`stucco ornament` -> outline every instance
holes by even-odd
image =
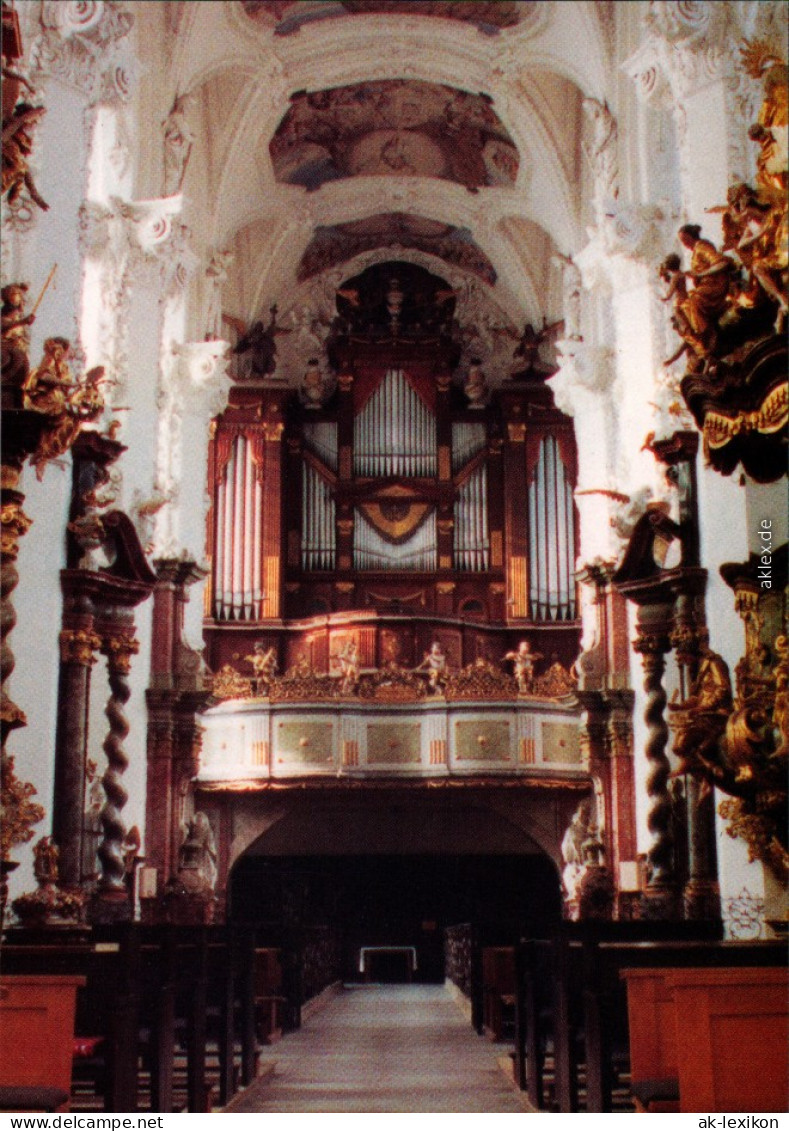
[[[58,0],[45,0],[41,7],[39,33],[31,44],[30,57],[33,72],[44,76],[51,75],[78,88],[87,94],[91,103],[128,101],[137,77],[138,67],[131,47],[130,34],[134,22],[133,7],[116,0],[76,0],[65,2]]]
[[[190,507],[208,509],[204,490],[205,466],[198,469],[193,464],[194,453],[184,442],[184,423],[187,418],[191,429],[207,435],[210,420],[225,408],[231,383],[227,373],[229,343],[221,340],[202,342],[172,343],[162,351],[160,385],[158,395],[159,418],[154,496],[158,503],[149,517],[153,523],[153,535],[148,521],[147,532],[158,557],[178,557],[183,551],[180,535],[179,508],[184,505],[184,496],[188,495]],[[202,558],[202,548],[198,546],[192,554],[196,561]],[[201,460],[206,457],[201,448]]]

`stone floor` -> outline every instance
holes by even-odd
[[[372,985],[346,987],[303,1024],[302,1028],[264,1052],[262,1065],[275,1060],[274,1074],[256,1081],[230,1105],[233,1113],[254,1112],[279,1113],[517,1113],[527,1110],[496,1062],[504,1049],[476,1035],[447,990],[443,986]]]

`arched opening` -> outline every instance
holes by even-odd
[[[510,938],[513,931],[549,930],[562,916],[557,867],[513,817],[505,817],[480,796],[459,796],[445,793],[413,797],[395,790],[370,791],[364,796],[290,801],[282,817],[255,841],[236,863],[230,878],[230,916],[238,923],[255,924],[259,945],[283,948],[284,967],[296,963],[304,1000],[329,980],[442,982],[446,976],[446,931],[461,924],[484,925],[484,943],[491,945]],[[325,972],[312,968],[325,963]]]

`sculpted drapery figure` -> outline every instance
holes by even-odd
[[[703,768],[714,772],[722,759],[718,747],[726,727],[728,718],[733,706],[732,688],[728,667],[722,657],[711,649],[707,640],[702,637],[698,670],[689,695],[684,701],[668,703],[669,710],[672,714],[671,724],[675,732],[674,753],[680,762],[675,774],[693,773]]]
[[[197,811],[184,827],[184,839],[178,853],[178,880],[189,894],[206,896],[212,893],[216,883],[217,871],[217,851],[213,832],[207,816],[203,811]]]
[[[46,111],[44,107],[36,107],[24,102],[19,102],[10,116],[2,122],[2,196],[6,198],[9,204],[15,203],[25,189],[34,203],[45,212],[50,207],[37,190],[29,168],[29,159],[33,149],[32,130]]]
[[[196,134],[189,125],[187,114],[193,96],[187,94],[176,97],[169,114],[163,124],[164,146],[164,196],[171,196],[180,192]]]
[[[1,347],[2,369],[2,381],[4,385],[20,388],[29,373],[29,327],[35,320],[35,314],[25,314],[28,285],[14,283],[3,287],[0,293],[2,300],[2,343]]]

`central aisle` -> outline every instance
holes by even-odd
[[[475,1034],[444,986],[376,985],[347,987],[310,1018],[298,1032],[290,1034],[263,1055],[263,1061],[276,1061],[275,1075],[253,1084],[232,1106],[232,1112],[305,1113],[463,1113],[521,1113],[526,1109],[496,1063],[506,1046],[496,1046]]]

